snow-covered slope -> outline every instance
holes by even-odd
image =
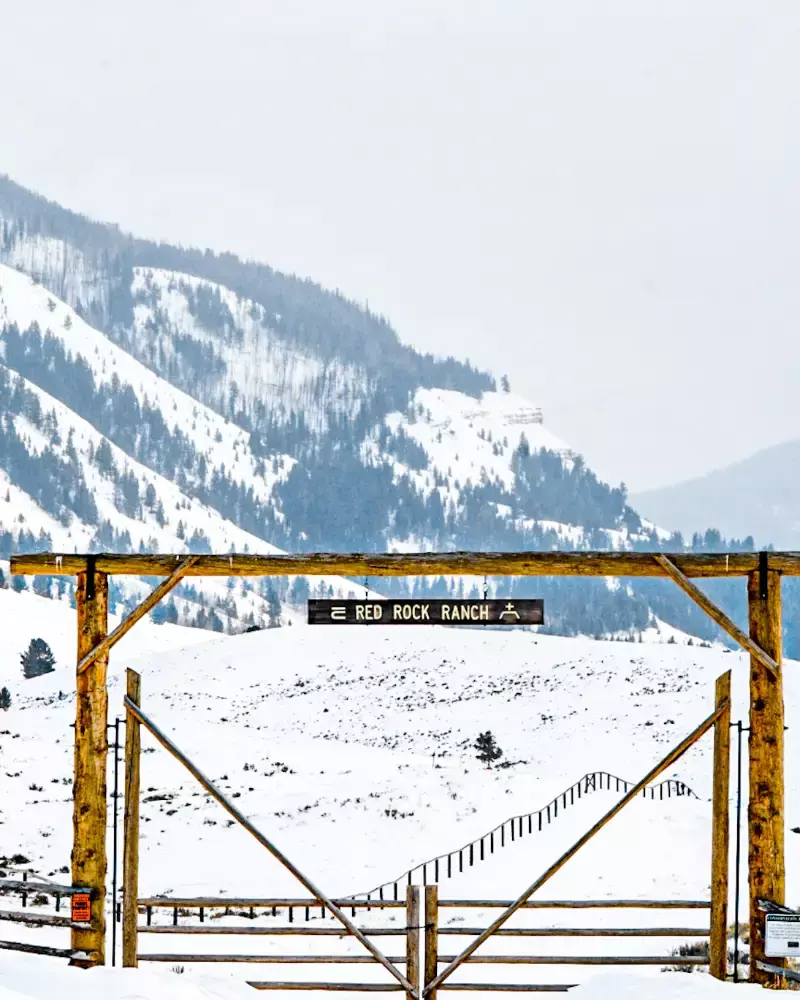
[[[420,354],[402,343],[386,319],[313,283],[234,256],[148,243],[69,212],[0,177],[0,392],[6,417],[0,426],[0,556],[36,549],[219,551],[347,551],[660,547],[669,537],[630,508],[624,487],[602,483],[580,456],[546,426],[540,409],[466,362]],[[717,637],[714,625],[694,614],[684,594],[659,592],[638,580],[624,587],[602,580],[560,580],[545,584],[554,613],[547,627],[565,633],[639,636],[660,620],[709,640]],[[355,582],[278,579],[244,584],[184,583],[163,611],[169,619],[234,631],[278,618],[299,621],[309,594],[350,593]],[[424,588],[432,597],[469,591],[480,581],[439,578],[425,581],[383,581],[392,595]],[[113,599],[130,605],[142,587],[119,583]]]
[[[284,629],[216,640],[186,649],[162,649],[151,661],[139,659],[145,708],[228,794],[241,793],[246,811],[281,843],[290,843],[299,866],[324,875],[331,893],[363,891],[434,855],[454,849],[511,816],[537,809],[587,771],[601,769],[634,780],[710,711],[714,676],[730,667],[734,670],[735,716],[743,716],[747,664],[739,654],[676,645],[647,646],[509,633],[408,628],[401,643],[383,630]],[[621,894],[707,893],[706,854],[711,783],[709,739],[668,772],[691,786],[700,798],[638,803],[554,882],[552,892],[602,893],[609,878]],[[290,892],[292,881],[200,794],[189,777],[161,751],[144,756],[143,786],[169,798],[145,802],[143,891]],[[25,849],[38,867],[51,871],[63,864],[68,838],[69,789],[44,796],[26,791],[32,781],[46,788],[70,773],[72,692],[58,673],[13,685],[14,706],[3,718],[10,732],[1,741],[5,769],[21,775],[8,781],[14,805],[3,811],[4,840]],[[517,845],[534,869],[609,802],[599,791],[543,834]],[[471,746],[478,732],[491,729],[512,766],[488,771],[477,763]],[[479,868],[512,892],[521,859],[506,864],[504,854]],[[624,854],[643,832],[659,841],[660,865]],[[111,712],[121,710],[122,666],[136,661],[121,653],[112,657]],[[797,825],[800,787],[790,768],[787,825]],[[799,703],[800,691],[788,664],[787,718]],[[459,877],[458,893],[467,893],[478,876],[478,868]],[[224,858],[224,877],[202,864],[202,857]],[[788,730],[787,761],[795,759],[798,739]],[[193,824],[193,852],[185,853],[185,822]],[[8,653],[13,675],[17,650]],[[67,699],[54,697],[67,686]]]
[[[712,709],[714,677],[729,667],[734,675],[734,718],[746,718],[747,664],[739,654],[677,645],[652,646],[506,633],[408,628],[399,639],[381,630],[284,629],[214,640],[180,649],[181,630],[160,627],[143,640],[170,635],[157,654],[112,653],[110,713],[121,713],[123,666],[134,665],[143,673],[143,708],[296,864],[331,894],[360,893],[439,853],[452,851],[510,817],[539,807],[587,771],[603,769],[635,781]],[[666,774],[688,783],[700,796],[633,802],[551,881],[541,898],[709,898],[711,744],[708,736]],[[143,739],[141,893],[277,896],[302,894],[293,879],[201,791],[189,775],[145,734]],[[5,794],[0,819],[3,850],[23,853],[37,871],[57,874],[69,857],[72,693],[62,669],[55,674],[13,684],[13,706],[0,719]],[[442,894],[450,898],[513,898],[619,797],[604,790],[584,798],[542,831],[526,835],[449,879],[441,869]],[[791,726],[787,734],[787,828],[800,822],[800,782],[791,762],[800,759],[798,737]],[[510,766],[488,770],[476,761],[472,743],[487,728],[494,733]],[[502,972],[511,981],[586,982],[589,972],[558,968]],[[663,914],[592,912],[593,925],[658,925]],[[586,915],[527,910],[523,925],[586,925]],[[625,954],[667,954],[680,940],[625,939]],[[800,903],[800,869],[795,851],[788,851],[788,902]],[[800,686],[792,662],[786,664],[788,719],[800,704]],[[143,936],[142,950],[193,951],[205,943],[173,936],[161,950]],[[558,955],[586,949],[585,940],[558,939],[534,944]],[[249,938],[250,953],[281,950],[281,938]],[[592,941],[593,954],[620,953],[614,938]],[[233,938],[207,944],[217,953],[242,951]],[[687,911],[677,923],[700,928],[706,917]],[[468,915],[469,926],[483,926],[491,914],[476,909]],[[314,939],[296,938],[292,950],[314,952]],[[403,918],[391,913],[364,918],[390,925]],[[52,626],[69,644],[73,621]],[[443,922],[457,926],[465,915],[448,911]],[[13,675],[15,650],[7,655],[5,677]],[[488,950],[522,947],[499,941]],[[7,595],[7,602],[31,600],[24,595]]]

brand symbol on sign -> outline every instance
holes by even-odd
[[[506,606],[504,611],[500,613],[499,617],[501,618],[509,617],[509,618],[513,617],[519,620],[520,616],[512,602],[508,602]]]

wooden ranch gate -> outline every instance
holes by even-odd
[[[11,557],[11,573],[77,576],[78,647],[75,743],[73,883],[92,891],[91,929],[72,929],[72,949],[93,955],[91,964],[103,964],[105,952],[107,694],[106,680],[109,650],[186,576],[218,576],[337,575],[353,577],[466,575],[485,576],[560,576],[661,577],[671,579],[750,655],[750,706],[748,836],[751,980],[780,987],[783,979],[758,965],[765,962],[765,914],[758,901],[785,904],[784,827],[784,714],[782,680],[781,576],[800,575],[800,552],[779,552],[712,554],[680,554],[582,551],[566,552],[373,554],[215,555],[31,554]],[[163,582],[109,635],[108,620],[108,575],[163,576]],[[693,578],[729,578],[746,577],[750,628],[746,634],[693,582]],[[453,969],[448,966],[424,987],[423,994],[431,996]],[[405,990],[418,994],[393,964],[391,972]],[[784,960],[772,960],[772,968],[785,966]],[[377,958],[367,938],[362,943]],[[469,957],[467,948],[458,961]]]
[[[438,989],[528,991],[563,991],[570,988],[553,984],[451,983],[448,979],[464,962],[522,965],[706,965],[703,956],[484,956],[474,957],[474,952],[491,937],[710,937],[708,963],[712,974],[724,980],[727,967],[728,829],[728,781],[730,758],[730,670],[717,679],[714,712],[673,748],[594,825],[513,902],[439,901],[433,886],[426,886],[425,917],[425,984],[420,987],[419,887],[408,882],[405,904],[396,899],[372,898],[372,894],[332,902],[287,858],[199,768],[147,714],[141,704],[141,677],[129,668],[125,704],[127,714],[123,918],[123,966],[134,967],[140,961],[323,965],[379,963],[396,979],[395,983],[276,981],[254,981],[249,984],[261,990],[330,990],[367,991],[405,990],[410,998],[433,996]],[[638,901],[639,907],[673,909],[710,908],[710,928],[513,928],[504,926],[518,910],[560,905],[529,901],[583,846],[713,727],[714,735],[714,787],[711,855],[712,887],[710,903],[694,901]],[[217,802],[311,892],[311,900],[255,900],[139,898],[138,881],[141,729],[142,725],[174,757]],[[262,935],[353,936],[364,946],[368,955],[289,955],[139,952],[139,934],[244,936]],[[288,908],[289,926],[239,926],[221,923],[203,925],[204,910],[224,907],[227,913],[237,902],[253,911],[273,907]],[[438,906],[500,908],[501,914],[488,928],[439,927]],[[405,905],[405,928],[357,926],[346,914],[348,908],[355,919],[357,909],[381,911]],[[470,944],[458,955],[440,957],[438,947],[438,934],[472,936]],[[372,938],[405,935],[405,956],[385,957]],[[345,930],[308,926],[311,907],[336,918]],[[199,910],[201,925],[178,925],[179,911]],[[172,909],[172,924],[152,923],[152,910]],[[294,908],[305,907],[306,925],[291,926]],[[562,908],[579,908],[587,903],[565,902]],[[140,913],[146,913],[146,924],[139,925]],[[615,905],[636,906],[633,900]]]

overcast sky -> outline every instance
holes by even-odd
[[[0,171],[70,207],[119,224],[142,235],[238,252],[337,287],[390,318],[402,339],[424,350],[461,355],[510,378],[513,389],[544,406],[546,423],[585,455],[602,475],[640,490],[701,473],[799,433],[800,5],[796,0],[274,0],[0,0],[2,63],[0,91]]]

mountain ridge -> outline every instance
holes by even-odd
[[[69,212],[0,177],[0,347],[6,404],[0,465],[7,475],[8,508],[0,511],[1,556],[21,546],[115,550],[227,551],[242,546],[248,551],[612,548],[684,548],[684,541],[643,520],[628,502],[625,487],[604,484],[573,450],[546,427],[541,410],[465,362],[422,355],[401,343],[389,323],[319,285],[234,256],[147,242]],[[637,636],[658,619],[711,640],[720,633],[684,596],[653,581],[550,580],[535,585],[550,607],[547,628],[555,632]],[[182,584],[163,610],[168,620],[228,630],[296,620],[307,596],[347,596],[356,581],[277,579],[222,586],[203,581]],[[478,581],[441,578],[381,581],[385,596],[478,594]],[[744,614],[743,598],[722,580],[711,587],[739,620]],[[753,546],[708,532],[690,543],[694,548]],[[528,597],[529,580],[490,581],[491,589]],[[125,608],[135,604],[138,585],[125,583],[115,595]],[[64,594],[56,580],[38,581],[41,593]],[[30,512],[32,528],[23,527],[27,502],[49,508]]]
[[[712,524],[724,534],[731,535],[752,534],[760,546],[773,545],[777,548],[800,549],[800,480],[795,471],[800,465],[800,439],[791,439],[760,450],[745,458],[704,475],[664,487],[634,494],[630,500],[650,516],[672,529],[688,533],[699,523]],[[736,498],[736,504],[729,503],[732,496]]]

